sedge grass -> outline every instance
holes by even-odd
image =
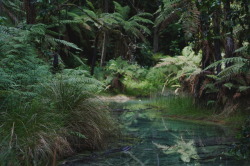
[[[153,99],[150,105],[160,108],[162,111],[168,115],[172,115],[186,117],[199,118],[211,116],[215,113],[215,110],[212,110],[201,108],[195,105],[192,98],[187,96],[174,96],[166,98]]]

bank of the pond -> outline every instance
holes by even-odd
[[[193,99],[191,97],[185,96],[173,96],[171,97],[164,97],[152,99],[150,103],[148,105],[156,108],[160,110],[162,114],[163,117],[167,117],[173,119],[179,119],[187,121],[192,121],[198,123],[213,123],[222,125],[226,125],[236,129],[241,127],[245,122],[250,115],[249,113],[244,113],[241,111],[236,112],[226,116],[222,114],[217,110],[213,108],[208,109],[208,108],[197,106],[193,103]]]

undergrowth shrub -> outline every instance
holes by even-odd
[[[137,64],[130,63],[118,57],[116,60],[111,60],[107,65],[104,70],[99,68],[98,69],[95,75],[98,79],[105,83],[106,86],[113,86],[114,80],[118,80],[123,83],[125,91],[120,91],[120,93],[125,93],[129,95],[138,96],[148,96],[152,93],[159,91],[163,92],[165,88],[175,88],[180,86],[179,79],[184,76],[184,77],[188,77],[194,73],[200,71],[199,67],[199,63],[201,59],[201,54],[196,55],[190,46],[184,48],[182,52],[182,56],[177,56],[173,57],[167,56],[161,56],[161,61],[155,66],[148,69],[140,66]]]

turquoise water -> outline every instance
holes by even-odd
[[[207,124],[196,123],[178,120],[172,120],[166,117],[162,118],[162,114],[159,110],[149,107],[146,101],[131,101],[126,103],[112,103],[110,106],[122,125],[123,131],[123,135],[118,142],[114,143],[110,149],[102,152],[94,152],[87,154],[76,156],[70,159],[62,165],[73,166],[154,166],[191,166],[196,165],[213,166],[239,166],[250,165],[250,161],[240,161],[228,155],[228,151],[234,141],[232,130],[223,126]]]

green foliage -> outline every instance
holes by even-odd
[[[109,113],[107,107],[94,97],[94,93],[98,93],[102,88],[102,84],[91,76],[87,71],[83,70],[66,69],[59,73],[53,75],[50,71],[50,67],[41,58],[40,46],[44,40],[58,42],[77,49],[77,46],[65,41],[46,36],[46,26],[43,24],[38,24],[27,29],[11,28],[3,26],[0,27],[0,45],[0,84],[0,102],[1,106],[0,117],[1,124],[0,129],[0,165],[51,165],[53,160],[72,155],[75,151],[86,147],[95,149],[104,147],[108,136],[114,135],[115,126],[114,122]]]

